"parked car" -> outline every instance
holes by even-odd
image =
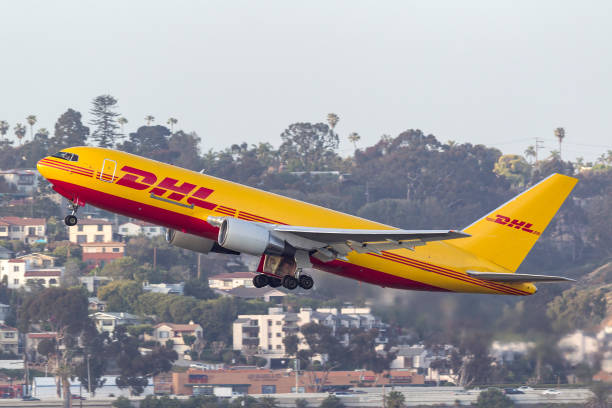
[[[73,400],[86,400],[86,397],[85,397],[78,395],[72,394],[71,397]]]
[[[40,401],[40,399],[29,395],[27,395],[22,397],[22,401]]]
[[[517,388],[519,389],[518,390],[525,392],[526,391],[533,391],[533,388],[532,388],[528,386],[521,386]]]
[[[559,395],[560,393],[561,392],[555,389],[548,389],[542,392],[543,395]]]

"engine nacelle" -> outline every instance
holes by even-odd
[[[171,229],[167,229],[166,234],[166,241],[170,244],[185,249],[206,254],[213,250],[216,242],[212,240],[198,236],[178,231]]]
[[[295,249],[285,241],[272,234],[269,230],[262,226],[252,222],[231,218],[224,218],[219,228],[218,241],[222,247],[233,251],[244,252],[253,255],[260,255],[265,254],[274,255],[293,256],[295,253]]]

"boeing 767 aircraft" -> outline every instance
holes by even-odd
[[[569,281],[562,277],[514,273],[576,184],[577,179],[559,174],[552,175],[462,230],[404,230],[335,211],[123,152],[95,147],[73,147],[40,160],[37,169],[52,185],[54,190],[70,201],[72,211],[64,220],[70,226],[77,224],[77,209],[87,203],[106,210],[166,227],[168,241],[173,245],[199,252],[245,253],[261,257],[257,273],[253,281],[255,287],[313,288],[314,280],[302,270],[312,268],[385,287],[428,291],[518,295],[529,295],[538,291],[533,282]]]

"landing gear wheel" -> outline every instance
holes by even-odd
[[[312,288],[314,284],[314,282],[313,278],[308,275],[300,275],[298,281],[300,287],[304,289],[308,290]]]
[[[269,284],[269,280],[267,276],[262,274],[257,274],[253,279],[253,285],[257,288],[261,288],[266,286]]]
[[[287,275],[283,277],[282,284],[284,287],[290,290],[295,290],[298,286],[298,281],[295,277],[288,275]]]
[[[279,278],[268,278],[269,281],[268,284],[270,287],[275,288],[281,286],[282,282]]]
[[[73,226],[77,224],[78,220],[76,216],[74,215],[67,215],[64,220],[66,225],[69,226]]]

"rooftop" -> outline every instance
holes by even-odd
[[[242,279],[253,278],[253,277],[258,274],[251,272],[235,272],[233,273],[225,273],[212,276],[211,276],[207,279],[211,280],[215,280],[236,279]]]
[[[167,326],[171,328],[172,330],[181,332],[185,331],[189,332],[194,331],[199,328],[201,329],[201,326],[198,324],[179,324],[162,322],[154,326],[154,328],[158,328],[162,326]]]
[[[116,246],[122,247],[126,245],[125,243],[117,242],[92,242],[90,243],[83,243],[79,244],[80,246],[85,247],[107,247],[111,246],[118,247]]]
[[[61,276],[61,270],[59,269],[41,269],[37,270],[27,270],[24,275],[24,277],[49,277],[54,276],[58,277]]]
[[[46,225],[46,222],[44,218],[34,218],[16,217],[11,216],[7,217],[0,217],[0,221],[10,225],[18,225],[22,226],[39,225]]]
[[[113,224],[109,221],[105,219],[85,218],[80,218],[78,222],[78,225],[111,225]]]

